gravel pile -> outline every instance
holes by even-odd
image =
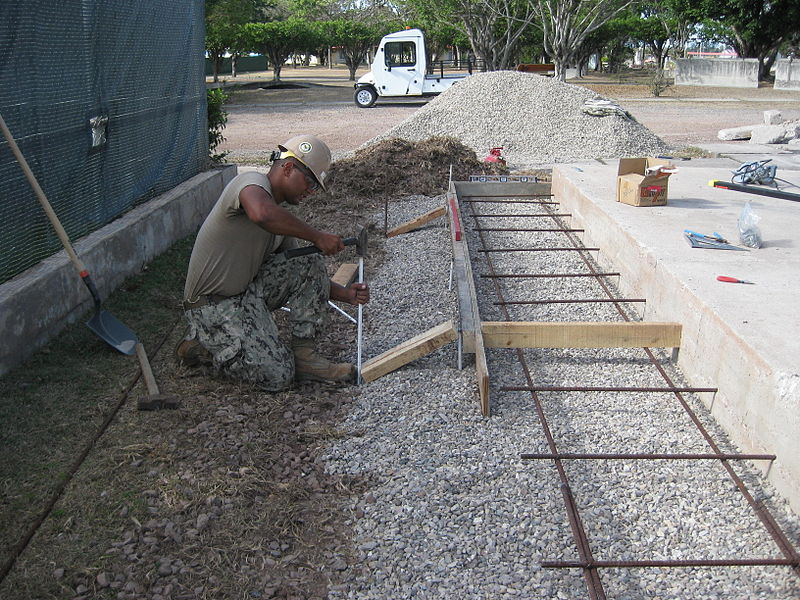
[[[371,486],[351,502],[355,555],[328,596],[333,599],[478,598],[587,598],[588,594],[580,571],[542,569],[540,561],[578,559],[552,461],[521,461],[519,453],[548,451],[529,393],[499,393],[501,385],[524,385],[524,377],[512,350],[489,350],[488,357],[493,389],[493,417],[480,417],[471,357],[458,371],[455,345],[451,345],[358,389],[339,437],[321,458],[330,474],[364,477]],[[604,560],[768,557],[781,555],[723,470],[716,462],[663,461],[568,461],[565,466],[596,559]],[[450,252],[449,234],[442,219],[418,231],[386,240],[387,258],[378,272],[367,271],[373,299],[366,309],[365,356],[370,357],[456,315],[455,298],[447,289]],[[558,449],[567,452],[673,452],[708,451],[700,435],[668,394],[540,394]],[[600,575],[609,599],[675,598],[780,599],[800,597],[800,580],[786,567],[696,569],[604,569]],[[640,350],[568,350],[525,351],[536,383],[555,385],[643,385],[660,383]],[[566,307],[509,306],[513,320],[611,320],[614,315],[610,306]],[[544,256],[538,253],[491,256],[500,272],[577,270],[575,252]],[[506,299],[577,295],[598,297],[595,283],[549,280],[538,283],[503,283]],[[800,524],[747,465],[736,466],[757,498],[764,498],[795,544],[800,536]],[[391,206],[390,227],[442,204],[443,198],[419,198]],[[483,320],[502,319],[490,280],[477,278]],[[697,400],[690,401],[725,452],[724,438]],[[477,258],[475,233],[469,235],[475,275],[486,272],[485,256]],[[493,233],[492,246],[520,243]],[[525,219],[524,226],[553,226],[550,220]],[[522,219],[504,219],[504,226],[523,226]]]
[[[507,71],[473,74],[450,88],[404,121],[364,145],[368,146],[383,139],[395,137],[416,141],[433,136],[453,136],[474,150],[481,157],[486,156],[490,148],[502,145],[504,156],[513,169],[599,158],[615,158],[627,156],[651,156],[668,152],[669,147],[646,127],[622,116],[589,116],[580,110],[586,100],[600,98],[596,93],[585,88],[538,75]]]

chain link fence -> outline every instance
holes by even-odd
[[[207,162],[208,140],[204,70],[204,0],[67,0],[56,3],[44,0],[0,1],[0,112],[72,241],[104,226],[133,207],[168,190],[201,171]],[[5,139],[0,137],[0,283],[6,281],[62,248]]]

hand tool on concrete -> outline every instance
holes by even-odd
[[[722,237],[719,233],[715,232],[711,235],[702,234],[688,229],[684,229],[684,233],[696,238],[705,239],[723,243],[727,243],[729,241]]]
[[[689,233],[685,233],[684,235],[689,244],[694,248],[718,249],[721,250],[731,250],[748,251],[747,249],[718,241],[713,238],[701,237],[696,237]]]
[[[356,246],[356,251],[359,256],[365,256],[367,249],[367,228],[361,227],[357,236],[343,239],[344,246]],[[307,246],[305,247],[291,249],[284,251],[285,258],[290,258],[312,254],[321,253],[321,250],[315,246]]]
[[[99,337],[120,352],[129,355],[134,353],[138,338],[129,328],[108,312],[102,309],[99,294],[88,271],[76,254],[63,227],[15,141],[2,116],[0,114],[0,127],[10,147],[35,193],[40,203],[57,234],[69,257],[92,296],[95,306],[95,313],[85,324]]]
[[[143,344],[138,341],[135,345],[135,350],[146,386],[148,392],[148,396],[138,400],[137,406],[138,410],[177,409],[180,404],[180,400],[174,396],[166,395],[161,394],[156,382],[146,353]]]
[[[751,185],[745,185],[716,180],[709,180],[709,186],[724,189],[783,199],[793,201],[800,202],[800,194],[793,193],[772,189],[761,188]]]
[[[754,282],[750,281],[743,280],[736,278],[728,276],[719,275],[716,279],[721,282],[737,283],[742,284],[754,284]]]

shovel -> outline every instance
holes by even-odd
[[[129,328],[108,312],[102,309],[99,295],[94,283],[88,271],[76,254],[65,231],[12,136],[4,120],[0,114],[0,127],[3,133],[45,212],[64,247],[71,261],[77,270],[83,282],[89,290],[94,300],[95,306],[95,313],[86,324],[99,337],[120,352],[129,355],[134,354],[138,338]]]

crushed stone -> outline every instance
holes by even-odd
[[[329,475],[370,481],[369,488],[353,495],[345,517],[353,532],[354,557],[341,574],[343,582],[329,589],[330,600],[493,598],[586,598],[588,593],[580,572],[542,568],[541,561],[578,559],[555,469],[550,461],[523,461],[520,453],[549,451],[530,393],[499,393],[500,386],[524,384],[525,378],[510,349],[490,349],[487,355],[493,388],[492,418],[480,417],[472,358],[466,355],[464,369],[459,369],[455,344],[448,345],[356,390],[347,415],[320,459]],[[686,461],[568,461],[565,467],[596,559],[682,559],[774,556],[778,550],[763,527],[717,464]],[[369,358],[444,321],[457,318],[457,298],[448,284],[451,249],[445,217],[412,232],[386,240],[386,261],[377,270],[367,269],[373,298],[365,308],[365,356]],[[559,447],[563,452],[706,451],[705,441],[680,407],[668,395],[599,393],[541,394],[545,413]],[[601,575],[608,598],[782,599],[800,597],[800,581],[786,567],[720,568],[693,569],[604,569]],[[604,381],[611,385],[657,385],[659,376],[638,349],[533,349],[524,351],[536,384],[562,386]],[[506,298],[589,297],[599,293],[596,281],[557,280],[537,282],[502,282]],[[511,320],[619,320],[612,306],[589,306],[514,306]],[[574,272],[585,267],[573,252],[546,256],[492,256],[499,272]],[[736,465],[752,493],[764,500],[790,539],[798,539],[798,522],[752,467]],[[482,319],[503,320],[492,281],[477,276],[487,271],[487,258],[477,256],[478,234],[467,227]],[[390,205],[390,225],[395,226],[442,204],[446,199],[417,196]],[[734,450],[699,399],[692,395],[687,401],[724,450]],[[502,212],[520,211],[519,219],[501,219],[510,226],[553,226],[549,219],[521,217],[525,209],[502,206]],[[491,238],[500,246],[532,243],[527,232],[511,232]],[[674,382],[684,382],[664,351],[659,356]],[[555,234],[542,234],[535,242],[550,246]],[[481,226],[497,218],[481,218]]]
[[[416,141],[435,136],[453,136],[472,149],[482,158],[494,147],[502,147],[504,157],[512,168],[527,168],[590,159],[617,158],[627,156],[652,156],[669,152],[669,146],[643,125],[621,114],[599,117],[585,114],[582,109],[584,102],[603,98],[591,90],[538,75],[511,71],[498,71],[472,75],[447,90],[399,124],[367,142],[362,148],[367,148],[386,139],[397,138]]]

